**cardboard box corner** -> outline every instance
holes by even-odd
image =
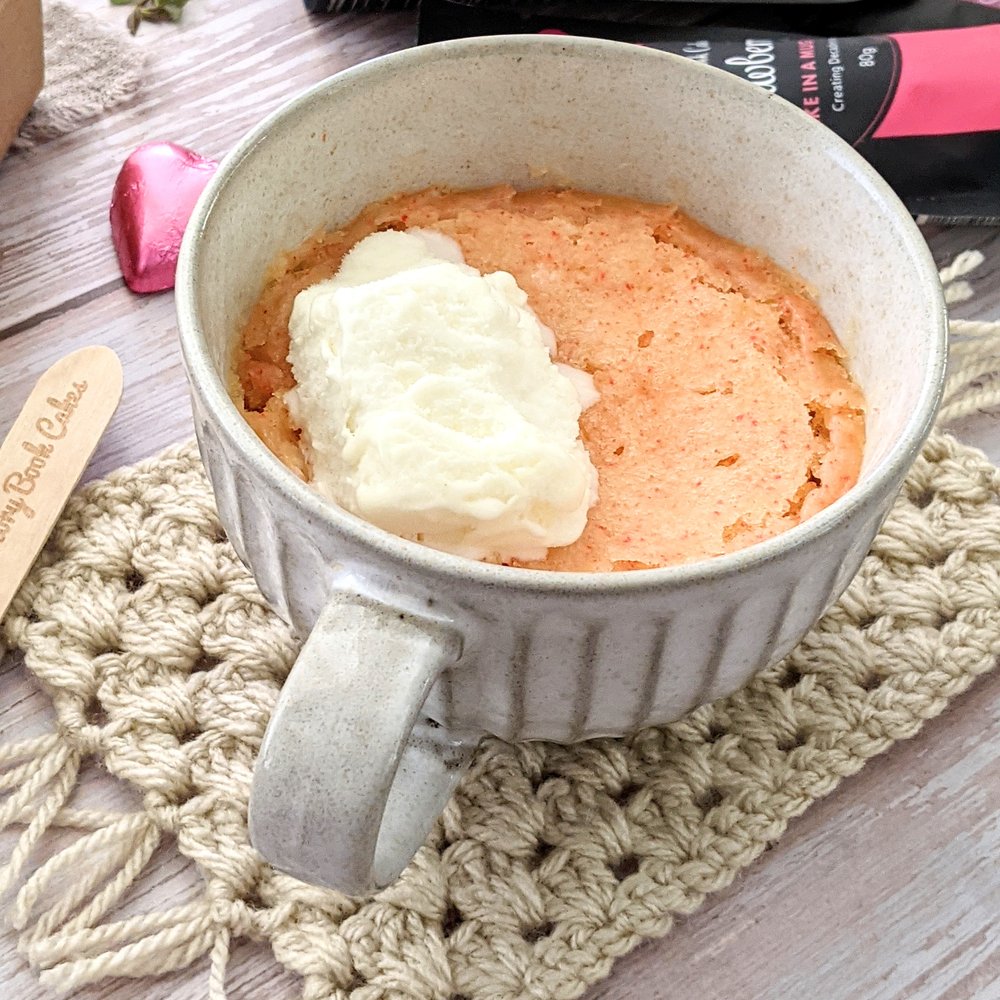
[[[0,159],[6,153],[24,119],[41,90],[44,74],[42,16],[40,0],[0,0],[0,65],[3,69],[0,79]]]

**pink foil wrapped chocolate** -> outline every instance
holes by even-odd
[[[131,290],[141,294],[173,288],[179,248],[185,229],[198,197],[217,168],[217,162],[171,142],[156,142],[140,146],[126,159],[115,182],[110,208],[110,221],[113,240],[124,279]]]

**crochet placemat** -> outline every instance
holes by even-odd
[[[780,837],[788,822],[897,740],[908,738],[995,663],[1000,648],[1000,473],[981,453],[939,432],[926,445],[862,568],[846,593],[792,654],[737,693],[665,727],[573,746],[486,742],[431,837],[398,882],[371,898],[354,899],[308,886],[269,868],[249,845],[245,820],[253,759],[296,646],[286,626],[271,612],[226,540],[195,447],[187,444],[89,485],[74,497],[3,624],[3,634],[51,696],[59,726],[53,734],[0,748],[0,828],[22,823],[23,832],[0,879],[0,893],[19,885],[7,915],[21,933],[20,950],[45,985],[66,990],[112,975],[142,976],[183,967],[210,952],[209,997],[221,998],[231,943],[242,936],[270,942],[275,960],[302,976],[304,1000],[517,1000],[576,997],[642,940],[668,933],[675,915],[691,912]],[[167,834],[203,876],[204,891],[193,902],[116,921],[114,911]],[[956,323],[958,364],[945,417],[959,416],[985,399],[981,373],[995,366],[998,326]],[[83,811],[67,805],[84,760],[94,758],[142,793],[142,808],[129,814]],[[50,827],[76,828],[77,840],[32,870],[32,854]]]

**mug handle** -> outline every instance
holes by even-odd
[[[424,701],[441,671],[458,660],[462,644],[458,632],[439,622],[413,615],[368,597],[338,592],[326,604],[283,686],[263,740],[252,780],[249,814],[250,843],[275,867],[302,880],[358,896],[387,885],[405,868],[427,836],[470,761],[480,736],[457,739],[428,719],[417,721]]]

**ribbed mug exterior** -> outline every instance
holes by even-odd
[[[513,37],[446,42],[376,60],[316,86],[261,124],[227,157],[196,209],[182,249],[177,286],[181,342],[192,388],[198,437],[224,525],[268,600],[305,637],[334,587],[366,593],[396,607],[453,623],[463,642],[461,660],[442,675],[426,703],[426,713],[454,731],[570,741],[663,723],[741,686],[759,669],[788,652],[851,580],[930,426],[943,379],[947,326],[935,268],[917,228],[882,180],[845,144],[797,110],[721,72],[643,48],[588,39]],[[711,227],[766,251],[804,275],[840,336],[868,400],[869,439],[861,484],[829,508],[783,535],[734,554],[683,567],[610,574],[556,574],[476,564],[388,536],[324,501],[279,464],[248,428],[226,392],[232,342],[270,261],[323,225],[342,223],[372,199],[434,183],[473,188],[503,181],[519,184],[561,183],[658,200],[676,200]]]
[[[818,536],[726,580],[676,586],[655,586],[627,593],[523,592],[516,585],[471,585],[458,564],[451,578],[423,575],[403,558],[392,558],[357,545],[334,526],[313,520],[266,476],[254,475],[225,431],[205,415],[195,389],[197,435],[222,520],[239,555],[250,566],[267,601],[305,637],[335,586],[361,589],[394,606],[453,622],[464,642],[461,660],[442,675],[424,707],[427,714],[453,732],[487,732],[507,739],[546,739],[568,742],[604,735],[620,735],[675,719],[696,706],[729,694],[792,648],[856,572],[892,499],[890,494],[854,511],[830,536]]]

